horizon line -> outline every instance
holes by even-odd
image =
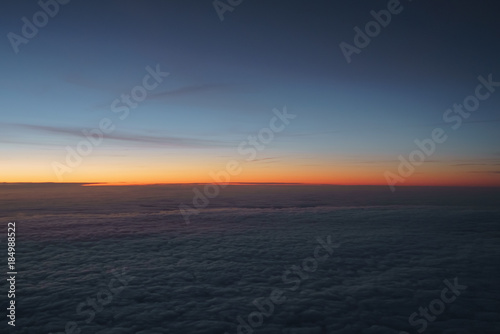
[[[225,184],[221,184],[214,182],[206,182],[162,183],[142,183],[120,182],[0,182],[0,186],[3,185],[69,185],[91,187],[120,186],[158,186],[179,185],[177,186],[216,184],[222,186],[250,186],[254,185],[283,186],[327,186],[350,187],[388,187],[384,184],[352,184],[318,183],[283,182],[230,182]],[[425,187],[459,188],[500,188],[500,185],[432,185],[400,185],[396,188]]]

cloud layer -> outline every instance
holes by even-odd
[[[348,206],[318,206],[321,197],[296,199],[292,186],[285,187],[287,195],[277,189],[272,195],[282,207],[264,197],[262,205],[250,206],[256,193],[250,188],[239,187],[239,195],[232,194],[238,208],[230,205],[206,210],[187,226],[178,212],[166,209],[175,198],[184,196],[189,187],[155,187],[81,188],[78,196],[58,191],[65,199],[60,202],[48,200],[49,205],[32,206],[32,212],[24,209],[25,215],[17,215],[17,222],[23,233],[19,241],[19,264],[22,268],[23,280],[18,283],[18,333],[60,333],[68,322],[75,321],[84,333],[237,333],[238,316],[248,321],[248,315],[257,310],[253,300],[267,296],[275,289],[285,290],[286,302],[275,306],[273,316],[267,317],[254,333],[398,333],[403,330],[414,334],[418,328],[409,324],[409,316],[439,297],[445,279],[451,280],[455,277],[468,288],[433,322],[429,322],[426,333],[496,333],[500,325],[498,315],[500,292],[496,279],[500,273],[497,259],[500,255],[498,244],[500,211],[492,207],[473,207],[441,205],[419,205],[418,196],[406,205],[367,206],[351,199]],[[324,238],[330,234],[339,245],[334,254],[300,281],[296,291],[289,290],[295,283],[283,281],[283,273],[312,255],[317,244],[316,237]],[[125,269],[133,279],[87,323],[89,306],[78,315],[77,306],[89,298],[95,299],[113,278],[113,270]],[[23,191],[12,186],[3,189],[14,199]],[[23,188],[28,202],[36,197],[31,186]],[[289,280],[298,280],[299,274],[289,274]],[[118,194],[122,195],[122,201],[115,201]],[[40,185],[46,189],[56,186]]]

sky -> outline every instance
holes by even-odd
[[[3,35],[0,45],[1,95],[0,122],[0,182],[93,182],[134,184],[151,183],[203,183],[224,180],[237,183],[286,183],[392,185],[477,185],[500,186],[500,82],[498,4],[492,1],[293,1],[271,2],[262,0],[226,1],[62,1],[11,1],[1,5],[0,28]],[[470,109],[452,109],[467,102]],[[382,23],[370,24],[377,16]]]

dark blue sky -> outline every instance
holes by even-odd
[[[237,146],[249,136],[267,126],[274,107],[298,115],[249,165],[238,181],[284,181],[343,183],[385,183],[383,171],[397,169],[399,155],[408,156],[415,147],[414,140],[427,138],[435,127],[446,128],[448,138],[413,176],[416,183],[424,183],[417,174],[425,174],[432,180],[451,173],[455,179],[485,174],[494,182],[499,182],[500,144],[500,91],[492,94],[456,131],[443,121],[444,111],[474,93],[480,75],[500,81],[498,4],[493,1],[401,1],[401,13],[392,16],[391,22],[348,64],[338,45],[342,42],[353,43],[355,25],[362,28],[373,19],[369,11],[387,9],[388,1],[245,1],[226,13],[221,21],[211,1],[79,1],[73,0],[59,9],[27,44],[20,44],[16,54],[7,35],[12,32],[22,37],[23,17],[31,21],[40,8],[36,1],[10,1],[2,4],[0,23],[4,37],[0,47],[2,102],[0,116],[2,168],[3,181],[57,181],[52,162],[65,162],[66,146],[75,147],[82,138],[81,130],[96,128],[102,118],[111,118],[116,129],[76,167],[64,174],[64,181],[142,181],[137,175],[149,174],[163,182],[205,182],[208,170],[217,170],[231,158],[238,158]],[[169,74],[123,121],[111,109],[112,102],[141,83],[149,67],[158,66]]]

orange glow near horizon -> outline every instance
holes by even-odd
[[[203,164],[193,157],[185,157],[175,162],[156,161],[151,163],[129,159],[120,164],[107,158],[102,158],[98,161],[89,160],[89,164],[84,164],[70,173],[66,173],[63,180],[58,180],[48,161],[32,163],[26,158],[11,162],[7,161],[0,166],[0,182],[13,183],[90,183],[96,185],[136,185],[159,184],[199,184],[225,182],[224,178],[218,181],[210,176],[214,174],[227,174],[227,159],[207,158]],[[285,161],[267,162],[247,162],[239,164],[241,170],[226,181],[232,184],[257,184],[262,183],[275,184],[319,184],[342,185],[388,185],[383,173],[388,170],[397,174],[397,165],[387,163],[359,164],[343,161],[320,161],[313,159],[310,165],[305,165],[302,161],[290,159]],[[452,168],[445,164],[429,163],[415,168],[415,173],[395,186],[487,186],[500,187],[500,173],[489,171],[474,172],[465,168]]]
[[[320,174],[295,176],[293,172],[268,171],[267,173],[249,173],[231,177],[228,184],[298,184],[321,185],[373,185],[388,186],[382,173],[364,171],[364,173],[335,170],[331,175]],[[204,176],[199,174],[183,176],[178,175],[167,177],[158,173],[150,173],[146,175],[129,174],[101,175],[94,173],[88,177],[72,177],[62,182],[58,182],[52,178],[37,177],[29,178],[4,178],[0,182],[9,183],[85,183],[89,186],[118,185],[142,185],[165,184],[190,184],[225,183],[225,179],[215,180],[209,176],[208,171]],[[462,173],[451,174],[441,173],[414,174],[403,183],[399,183],[395,186],[479,186],[500,187],[500,174],[480,174],[474,175]]]

